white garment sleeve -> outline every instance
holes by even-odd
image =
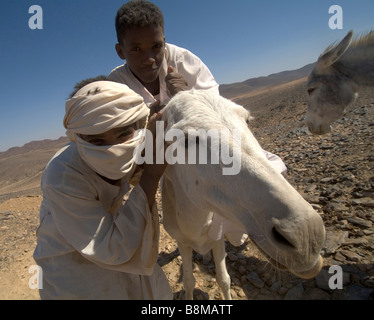
[[[189,51],[181,49],[183,50],[175,57],[175,60],[170,63],[173,67],[173,62],[175,63],[176,72],[182,74],[186,79],[189,85],[190,89],[204,90],[208,90],[219,94],[219,86],[215,80],[212,74],[206,65],[195,55]]]
[[[104,268],[130,273],[145,275],[151,275],[155,264],[157,262],[159,229],[157,213],[152,215],[149,209],[146,195],[139,185],[134,188],[125,204],[118,211],[118,216],[111,215],[102,206],[101,202],[92,197],[94,188],[87,182],[76,177],[70,177],[75,184],[69,183],[69,187],[60,188],[44,186],[44,194],[48,201],[51,214],[58,230],[68,243],[85,258]]]

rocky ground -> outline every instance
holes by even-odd
[[[303,121],[306,109],[305,81],[297,81],[286,87],[280,87],[260,94],[244,96],[235,101],[250,109],[256,119],[252,123],[252,129],[264,149],[275,153],[283,159],[288,168],[287,179],[314,207],[321,215],[325,223],[327,235],[323,250],[324,268],[316,278],[311,280],[302,280],[285,271],[279,271],[272,267],[249,240],[239,248],[226,243],[227,257],[227,268],[232,280],[231,292],[234,299],[243,300],[279,300],[283,299],[318,300],[335,300],[350,299],[365,300],[374,298],[374,145],[374,95],[368,90],[363,92],[355,105],[349,108],[344,118],[334,124],[333,133],[325,136],[313,136],[308,134]],[[30,195],[3,200],[0,204],[0,299],[38,299],[38,291],[29,289],[30,266],[36,263],[32,260],[32,253],[35,246],[35,234],[38,223],[38,212],[41,200],[40,194],[34,192]],[[182,262],[175,241],[168,236],[161,226],[161,234],[159,263],[168,277],[176,299],[184,299],[181,268]],[[207,299],[216,300],[223,298],[215,279],[215,270],[213,262],[204,263],[201,255],[194,253],[196,287],[194,294],[195,299],[203,300]],[[335,272],[329,273],[330,266],[339,265],[343,271],[343,288],[332,290],[329,286],[329,281]]]

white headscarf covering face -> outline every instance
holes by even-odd
[[[140,130],[146,127],[149,113],[149,109],[145,104],[142,97],[130,89],[125,85],[108,81],[96,81],[82,88],[70,99],[66,103],[66,113],[64,119],[64,125],[67,130],[66,132],[71,141],[76,143],[80,155],[87,165],[96,172],[103,176],[113,180],[121,179],[125,176],[130,179],[136,167],[133,154],[135,149],[142,141],[143,135],[139,134],[135,134],[133,138],[121,144],[106,146],[97,146],[86,141],[80,138],[79,134],[90,135],[95,135],[104,133],[114,128],[125,127],[135,123],[141,123]]]

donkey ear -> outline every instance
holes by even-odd
[[[317,67],[320,69],[321,68],[326,68],[330,66],[340,59],[341,56],[345,53],[349,46],[351,42],[353,35],[353,31],[351,30],[340,43],[320,56],[317,63]]]
[[[249,124],[249,122],[255,118],[251,116],[249,111],[242,106],[230,101],[231,102],[227,105],[230,106],[232,108],[232,112],[233,112],[236,114],[247,123],[248,126]]]

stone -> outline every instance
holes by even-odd
[[[276,281],[271,285],[270,290],[274,292],[278,292],[280,290],[281,286],[281,282],[280,281]]]
[[[234,254],[230,252],[227,252],[227,257],[229,261],[234,262],[238,260],[238,257]]]
[[[303,300],[331,300],[329,293],[321,289],[317,288],[313,287],[315,288],[310,288],[306,290],[303,296]]]
[[[338,251],[335,255],[335,260],[341,262],[345,262],[346,260],[346,258],[339,252]]]
[[[327,231],[326,233],[326,237],[325,242],[323,246],[323,248],[327,254],[331,254],[335,253],[338,248],[347,240],[349,235],[348,231],[341,232],[337,231]]]
[[[347,220],[351,223],[358,226],[366,228],[371,228],[373,223],[371,221],[367,220],[357,217],[348,217]]]
[[[368,279],[364,281],[364,285],[367,287],[372,288],[374,288],[374,279]]]
[[[366,288],[356,284],[352,284],[347,288],[344,291],[342,298],[348,300],[369,300],[372,295],[373,295],[374,291],[374,289],[370,288]]]
[[[284,300],[299,300],[302,298],[304,291],[304,289],[301,283],[298,283],[298,284],[290,289],[289,289],[284,298]]]
[[[359,246],[368,244],[369,241],[367,239],[363,238],[356,238],[354,239],[349,239],[345,240],[344,245],[344,246],[347,245]]]
[[[241,298],[244,298],[246,296],[244,290],[242,288],[238,288],[237,291],[237,296]]]
[[[328,204],[327,207],[330,211],[337,212],[345,212],[350,210],[349,208],[344,205],[345,204],[332,202]]]
[[[323,144],[319,147],[323,150],[325,150],[334,149],[334,145],[331,145]]]
[[[322,178],[320,181],[320,183],[326,184],[330,183],[333,184],[337,182],[337,181],[335,178],[331,177],[325,177],[327,178]]]
[[[361,198],[357,199],[351,200],[353,201],[351,202],[357,205],[361,205],[365,207],[374,207],[374,199],[368,198]]]
[[[305,189],[305,193],[308,193],[313,191],[317,189],[318,185],[316,184],[312,184],[310,185]]]
[[[328,269],[322,269],[320,273],[315,277],[316,285],[319,288],[325,290],[330,290],[329,284],[329,280],[332,275],[328,273]]]
[[[246,276],[246,277],[249,282],[255,287],[260,289],[264,287],[264,283],[260,278],[256,272],[252,271]]]
[[[243,275],[247,273],[247,271],[246,267],[241,265],[242,266],[239,266],[238,270],[241,275]]]
[[[12,213],[10,212],[0,212],[0,221],[3,221],[8,220],[12,218]]]
[[[351,251],[347,250],[340,250],[340,253],[344,256],[349,260],[351,261],[358,262],[361,260],[361,257],[357,254]]]
[[[288,288],[281,286],[283,287],[279,288],[278,293],[279,294],[283,296],[287,293],[288,289]]]

